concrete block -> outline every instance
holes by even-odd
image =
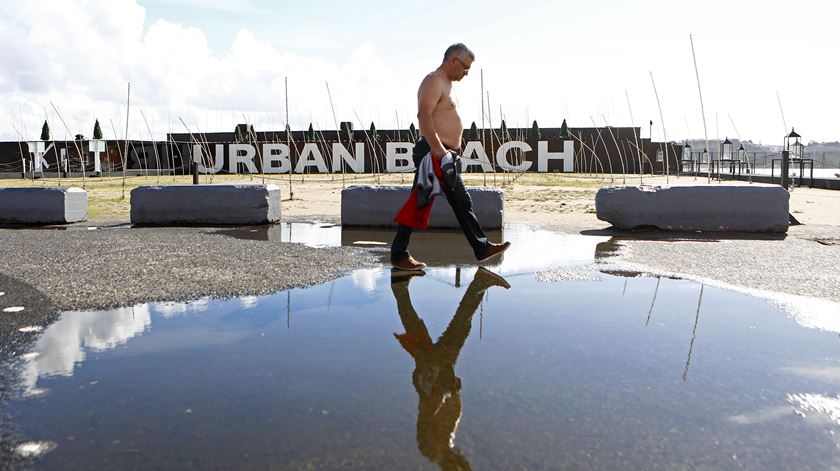
[[[384,186],[354,185],[343,189],[341,197],[341,218],[342,226],[394,226],[393,220],[411,192],[411,186]],[[473,202],[473,209],[483,229],[498,229],[502,227],[504,208],[504,194],[499,188],[482,188],[472,187],[467,190]],[[435,200],[430,219],[430,228],[461,228],[444,195],[439,195]]]
[[[780,186],[756,184],[746,185],[714,184],[710,185],[676,186],[613,186],[600,189],[596,195],[596,211],[598,219],[609,222],[618,229],[628,229],[650,226],[665,230],[700,231],[786,232],[789,225],[789,192]]]
[[[0,223],[9,224],[64,224],[87,220],[87,193],[84,189],[71,187],[72,188],[0,188]]]
[[[231,225],[262,224],[279,222],[281,214],[281,196],[280,189],[277,185],[241,184],[181,185],[141,186],[131,191],[131,220],[134,224],[157,225]]]

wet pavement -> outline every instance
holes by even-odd
[[[412,237],[412,254],[431,265],[420,277],[379,265],[354,271],[333,281],[259,296],[139,304],[107,311],[64,311],[19,352],[6,352],[6,365],[17,374],[5,377],[4,432],[12,430],[14,457],[28,456],[35,468],[360,469],[693,469],[698,468],[823,469],[840,466],[840,323],[838,303],[807,297],[762,297],[673,277],[658,277],[611,263],[623,243],[608,237],[564,235],[513,224],[489,237],[514,242],[504,258],[478,269],[460,232],[426,232]],[[278,242],[305,242],[313,247],[364,246],[385,257],[381,243],[390,243],[391,231],[345,230],[328,224],[286,225],[218,231],[225,237]]]

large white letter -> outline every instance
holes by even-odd
[[[254,163],[253,159],[256,153],[255,148],[250,144],[229,144],[229,173],[234,174],[238,173],[238,164],[241,163],[245,164],[249,173],[257,173],[257,169]],[[245,151],[244,155],[240,155],[240,151]]]
[[[415,168],[413,161],[411,157],[411,153],[415,145],[411,143],[393,142],[386,142],[386,172],[390,173],[409,172],[413,172]],[[406,165],[399,165],[398,162],[406,162]],[[397,151],[401,149],[401,153]]]
[[[480,166],[482,170],[492,172],[493,168],[492,164],[486,153],[486,151],[480,141],[468,141],[462,155],[464,172],[470,166]],[[469,157],[474,153],[477,154],[476,158]]]
[[[199,173],[218,173],[222,169],[224,162],[224,144],[215,144],[215,157],[211,155],[205,156],[208,162],[213,161],[213,166],[209,168],[204,165],[203,152],[201,144],[194,144],[193,149],[193,160],[197,165],[197,169]]]
[[[525,142],[521,141],[510,141],[500,145],[496,153],[496,160],[499,166],[505,170],[524,172],[531,168],[532,162],[528,161],[523,161],[523,163],[518,166],[511,165],[507,160],[506,154],[511,149],[519,149],[524,152],[528,152],[532,150],[531,146]]]
[[[289,147],[285,144],[279,144],[274,143],[270,144],[263,144],[262,151],[262,169],[263,173],[285,173],[290,171],[291,167],[289,156]],[[281,163],[280,167],[274,167],[273,165],[276,161]]]
[[[94,153],[94,171],[100,173],[101,171],[101,161],[100,154],[106,150],[106,142],[103,140],[89,140],[89,152]]]
[[[44,148],[46,144],[42,141],[34,141],[32,142],[28,142],[29,151],[33,156],[33,164],[34,162],[33,172],[42,172],[44,167],[50,167],[44,158],[45,153],[49,150]]]
[[[303,148],[296,167],[295,169],[295,173],[303,173],[306,167],[315,166],[320,173],[328,173],[328,169],[326,165],[322,154],[316,143],[306,143]]]
[[[563,172],[574,172],[574,161],[573,157],[574,153],[574,142],[570,140],[564,141],[563,152],[548,152],[548,141],[538,141],[538,172],[548,172],[548,160],[554,160],[558,159],[563,160]]]
[[[357,142],[355,145],[355,159],[353,156],[342,143],[332,143],[332,164],[333,172],[340,171],[341,165],[341,159],[343,159],[355,173],[364,173],[364,164],[365,148],[364,143]]]

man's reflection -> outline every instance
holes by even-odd
[[[510,285],[500,276],[482,267],[476,273],[447,328],[434,344],[424,323],[412,306],[408,289],[410,279],[423,272],[392,272],[391,288],[397,302],[398,312],[406,332],[395,336],[399,343],[415,360],[413,383],[419,397],[417,427],[418,448],[423,455],[435,462],[444,470],[470,469],[469,463],[458,448],[454,446],[454,439],[462,409],[460,393],[462,381],[455,374],[454,369],[458,356],[470,332],[472,318],[482,299],[484,292],[492,286],[500,286],[509,289]]]

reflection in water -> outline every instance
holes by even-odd
[[[47,391],[37,387],[38,378],[54,376],[72,376],[75,367],[86,359],[86,350],[100,352],[114,348],[127,342],[151,327],[151,309],[167,318],[191,312],[200,312],[208,309],[208,299],[204,299],[186,303],[176,302],[145,304],[108,311],[82,311],[66,312],[61,315],[59,320],[47,327],[36,343],[33,351],[21,356],[26,363],[22,377],[25,396],[39,396]],[[240,300],[244,309],[257,303],[257,297],[245,297]]]
[[[408,286],[411,278],[422,273],[393,272],[391,286],[392,292],[397,302],[398,313],[406,332],[402,334],[394,334],[399,343],[415,359],[415,369],[412,376],[414,387],[419,397],[416,440],[420,452],[445,470],[471,469],[468,460],[454,444],[456,432],[461,415],[461,380],[455,375],[454,368],[461,350],[470,332],[472,317],[479,306],[486,290],[492,286],[511,287],[503,278],[483,268],[479,268],[462,299],[452,319],[443,334],[433,343],[424,322],[414,309],[409,296]]]
[[[807,296],[795,295],[739,286],[713,280],[682,274],[667,273],[669,274],[656,273],[657,278],[682,279],[692,280],[704,284],[711,284],[715,286],[740,292],[759,298],[769,300],[801,326],[827,332],[840,333],[840,303],[825,299]],[[650,270],[640,265],[617,261],[616,257],[622,254],[622,248],[621,241],[630,239],[611,238],[605,242],[597,243],[594,254],[594,258],[600,272],[611,275],[629,278],[636,278],[654,274],[654,270]],[[624,283],[624,291],[627,286],[627,279]]]
[[[88,311],[66,312],[53,324],[46,329],[36,343],[33,355],[27,356],[27,364],[23,376],[24,395],[38,395],[46,391],[37,388],[38,378],[57,375],[72,376],[75,366],[85,360],[86,350],[103,351],[124,343],[142,332],[152,323],[149,308],[146,304],[133,307],[116,309],[112,311]]]
[[[331,224],[309,223],[295,223],[288,222],[284,223],[256,226],[247,226],[239,228],[218,230],[216,233],[240,239],[278,242],[301,243],[313,247],[333,247],[341,245],[341,226]]]
[[[834,425],[840,425],[840,396],[829,396],[822,394],[815,394],[808,393],[804,394],[792,394],[788,395],[788,400],[796,406],[810,413],[815,413],[829,421]]]
[[[691,360],[691,356],[693,351],[694,345],[696,338],[696,334],[697,328],[699,321],[700,311],[702,303],[704,285],[701,286],[695,317],[694,325],[692,330],[692,334],[685,366],[683,374],[683,381],[686,381]]]

